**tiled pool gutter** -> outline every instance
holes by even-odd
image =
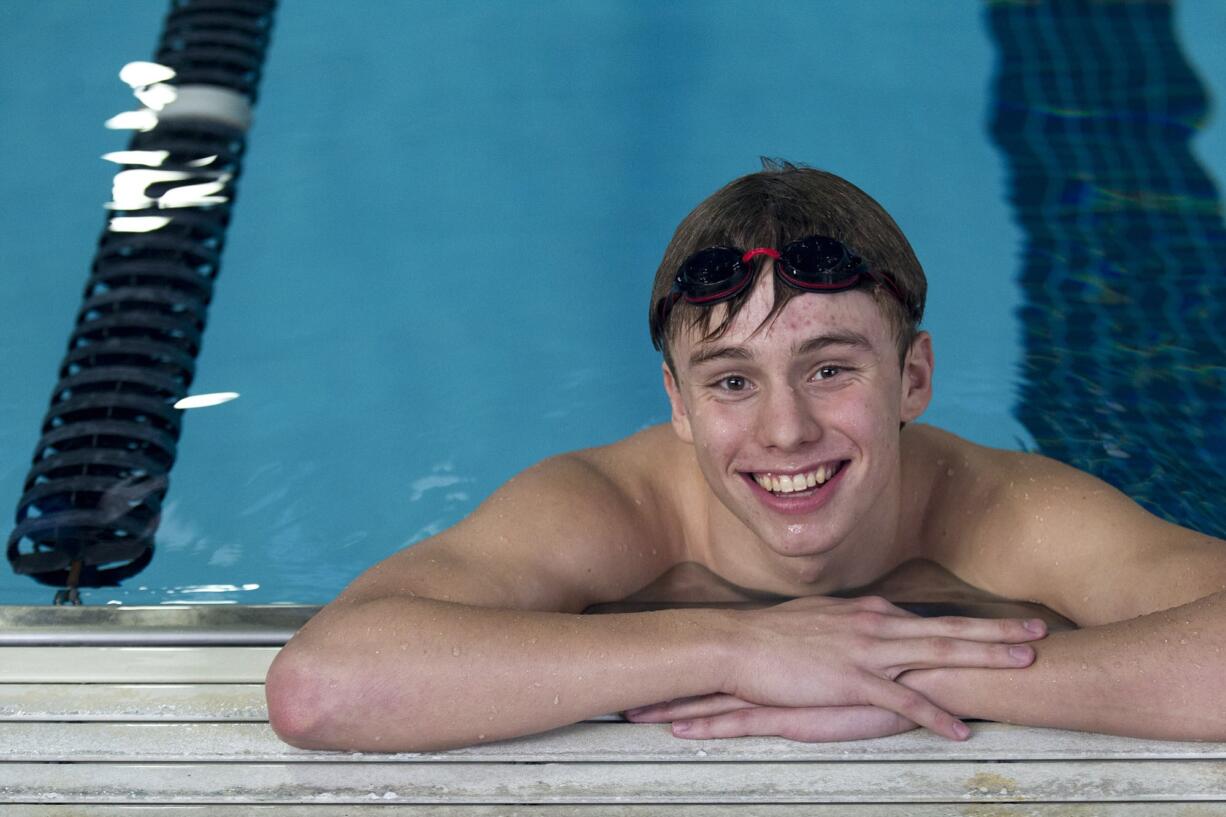
[[[1122,815],[1156,817],[1226,814],[1226,743],[1155,741],[973,722],[973,739],[957,745],[919,729],[887,739],[808,745],[769,737],[688,742],[673,738],[665,726],[624,723],[612,715],[526,738],[440,753],[358,754],[301,751],[279,741],[267,725],[263,676],[281,644],[317,607],[225,606],[141,608],[56,608],[0,607],[0,813],[5,817],[193,815],[381,815],[683,815],[944,815]]]

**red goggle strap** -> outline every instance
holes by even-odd
[[[781,253],[773,248],[765,247],[760,247],[747,250],[742,257],[742,263],[747,263],[755,257],[759,255],[765,255],[777,261],[781,259]]]

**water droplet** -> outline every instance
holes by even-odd
[[[452,655],[457,657],[461,655],[461,649],[457,646],[453,646],[452,651]]]
[[[553,702],[557,706],[560,702],[560,697],[559,695],[555,695]]]

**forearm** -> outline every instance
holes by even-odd
[[[326,609],[290,642],[271,667],[267,687],[271,722],[281,736],[300,747],[376,751],[428,751],[496,740],[542,731],[597,715],[673,698],[719,691],[724,663],[723,614],[715,610],[679,610],[595,616],[482,608],[427,599],[396,597]]]
[[[1226,710],[1221,699],[1222,678],[1226,676],[1226,594],[1219,593],[1182,606],[1121,622],[1080,630],[1054,633],[1034,644],[1037,659],[1026,669],[948,669],[911,671],[900,678],[901,682],[927,695],[935,704],[963,717],[1157,739],[1226,740]]]

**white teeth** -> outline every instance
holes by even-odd
[[[838,465],[820,465],[816,470],[801,474],[776,476],[778,475],[754,474],[754,480],[765,490],[779,494],[784,494],[803,491],[823,484],[833,477],[837,471]]]

